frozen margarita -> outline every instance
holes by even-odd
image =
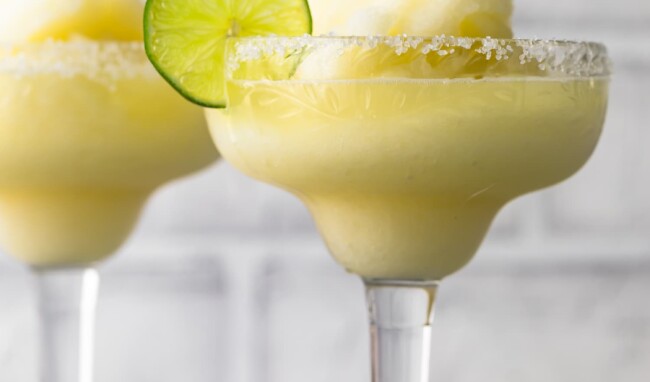
[[[9,253],[33,266],[59,266],[95,262],[114,252],[130,233],[148,196],[163,183],[205,167],[216,159],[216,150],[210,145],[208,133],[200,109],[186,102],[165,84],[148,62],[141,46],[141,27],[142,1],[47,1],[14,5],[14,16],[0,30],[0,39],[5,41],[0,50],[0,245]]]

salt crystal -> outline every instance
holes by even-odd
[[[80,38],[65,42],[49,40],[41,43],[23,44],[18,45],[10,44],[0,45],[0,73],[8,73],[20,77],[44,74],[56,74],[66,78],[71,78],[75,76],[83,76],[107,86],[113,86],[117,80],[142,76],[153,77],[157,75],[148,60],[140,43],[95,42],[90,40]]]
[[[376,49],[381,46],[391,48],[396,56],[402,55],[412,50],[424,55],[435,53],[440,56],[453,56],[470,50],[484,57],[487,62],[493,59],[500,61],[510,60],[512,56],[517,57],[520,64],[525,65],[533,61],[537,62],[541,70],[551,76],[555,73],[576,76],[597,76],[610,74],[611,64],[604,46],[595,43],[540,40],[505,40],[490,38],[474,38],[446,36],[435,36],[426,41],[419,37],[400,35],[394,36],[343,37],[313,37],[309,36],[276,38],[261,37],[241,39],[234,54],[227,57],[229,69],[235,68],[240,62],[260,60],[263,56],[285,54],[291,51],[302,51],[311,54],[327,51],[336,51],[336,56],[324,54],[318,56],[322,66],[336,66],[336,61],[326,62],[344,55],[353,47],[369,50]]]

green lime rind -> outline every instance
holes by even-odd
[[[145,7],[144,18],[144,38],[146,55],[163,78],[186,99],[201,106],[212,108],[222,108],[226,106],[224,59],[226,38],[230,36],[259,36],[268,35],[297,36],[312,33],[312,18],[307,0],[148,0]]]

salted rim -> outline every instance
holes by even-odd
[[[119,79],[157,75],[147,59],[142,42],[124,42],[96,41],[81,38],[68,41],[61,41],[49,40],[37,43],[0,43],[0,74],[7,73],[20,77],[44,74],[57,74],[63,77],[84,76],[95,80],[112,82]]]
[[[520,64],[525,65],[535,62],[542,72],[562,76],[585,77],[599,77],[611,75],[612,63],[608,55],[606,47],[601,43],[564,40],[530,39],[509,39],[456,37],[443,35],[428,37],[402,35],[398,36],[315,36],[305,35],[297,37],[266,36],[244,37],[232,38],[231,49],[227,55],[227,66],[228,78],[242,63],[255,61],[276,54],[285,54],[292,51],[322,49],[336,49],[341,56],[347,48],[356,47],[372,49],[381,45],[393,48],[396,55],[401,55],[415,49],[424,54],[436,53],[441,56],[448,56],[462,51],[471,50],[484,56],[486,60],[508,60],[517,54]]]

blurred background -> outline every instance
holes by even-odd
[[[650,379],[650,149],[650,5],[647,0],[516,0],[515,31],[519,37],[585,39],[606,42],[616,66],[605,133],[593,158],[578,175],[556,188],[516,200],[502,212],[476,259],[465,270],[449,278],[442,286],[433,337],[433,380],[449,382],[536,381],[644,382]],[[244,177],[224,162],[209,170],[162,189],[149,204],[135,234],[119,255],[101,266],[102,280],[98,321],[97,382],[195,381],[276,382],[369,381],[368,339],[361,281],[339,268],[327,254],[304,207],[291,195]],[[34,309],[33,279],[28,271],[5,255],[0,255],[0,382],[32,381]]]

